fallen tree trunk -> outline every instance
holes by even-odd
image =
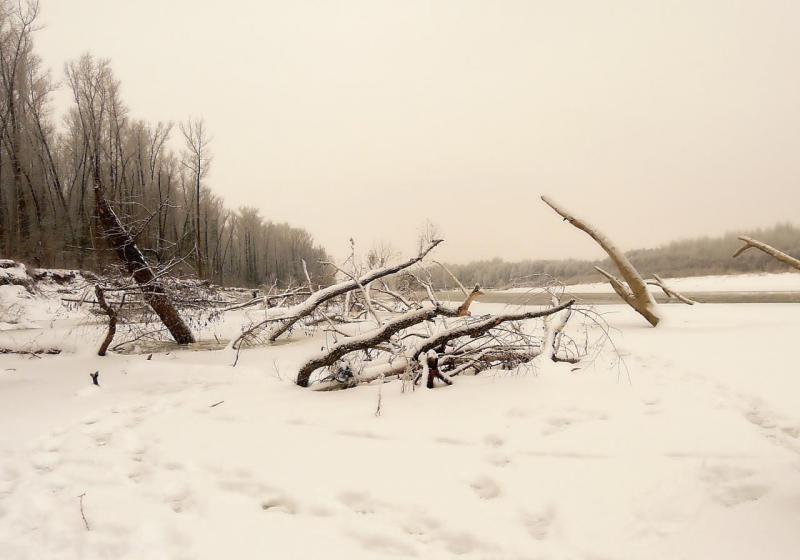
[[[178,344],[187,344],[195,342],[192,332],[181,318],[166,292],[137,246],[132,236],[125,228],[105,198],[104,190],[96,173],[94,189],[96,204],[96,211],[103,230],[103,237],[115,252],[120,260],[139,286],[146,302],[158,316]]]
[[[419,262],[443,240],[439,239],[433,241],[416,256],[401,263],[373,270],[358,278],[353,278],[328,287],[315,292],[303,302],[287,310],[285,316],[272,317],[264,320],[243,332],[232,344],[232,348],[237,348],[244,340],[269,323],[276,322],[277,324],[269,328],[265,336],[269,342],[273,342],[300,320],[313,314],[320,305],[336,297],[350,292],[381,278],[394,274]]]
[[[734,259],[750,248],[755,248],[796,269],[800,270],[800,260],[793,257],[765,243],[746,236],[740,236],[739,239],[745,243],[733,256]]]
[[[372,366],[358,375],[358,382],[368,382],[383,377],[401,374],[424,354],[447,344],[451,340],[466,336],[477,337],[506,322],[544,317],[571,307],[576,301],[571,300],[555,307],[539,311],[526,311],[490,316],[444,329],[415,343],[401,355],[388,362]],[[330,349],[306,362],[298,371],[297,382],[299,386],[308,387],[311,374],[318,369],[331,365],[350,352],[370,348],[389,339],[391,335],[441,314],[453,312],[441,305],[408,312],[380,328],[360,336],[354,341],[349,339],[335,345]],[[330,382],[319,389],[341,388],[341,383]],[[447,360],[446,354],[440,359]]]
[[[407,312],[387,322],[379,328],[364,334],[348,338],[335,344],[325,351],[305,362],[298,372],[296,381],[299,386],[307,387],[312,373],[320,368],[332,365],[342,357],[349,353],[374,347],[382,342],[386,342],[395,334],[400,331],[431,319],[447,310],[443,306],[428,306]],[[448,310],[450,314],[456,314],[452,310]]]
[[[592,226],[568,213],[547,197],[543,196],[540,198],[557,213],[575,227],[586,233],[600,245],[614,263],[628,286],[627,288],[611,274],[597,267],[596,269],[608,278],[614,290],[619,294],[621,298],[648,321],[654,328],[659,323],[660,319],[655,301],[650,293],[644,280],[622,251],[617,248],[608,238]]]

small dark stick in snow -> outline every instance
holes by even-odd
[[[225,402],[223,401],[225,400],[214,403],[208,407],[212,408],[215,407]]]
[[[99,386],[99,371],[97,371],[93,373],[89,373],[92,380],[93,385],[98,386]]]
[[[86,494],[85,492],[78,496],[79,500],[80,511],[86,530],[89,531],[90,527],[86,518],[83,506],[83,499]]]

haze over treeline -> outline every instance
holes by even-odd
[[[779,224],[772,227],[726,234],[718,237],[704,237],[674,241],[661,247],[633,250],[626,253],[641,273],[650,277],[653,273],[668,277],[677,277],[756,272],[786,272],[792,270],[770,256],[758,251],[748,251],[733,260],[732,255],[743,243],[736,238],[741,235],[751,236],[794,256],[800,256],[800,227],[789,224]],[[487,287],[503,287],[513,285],[539,285],[554,279],[567,283],[575,283],[589,281],[605,281],[594,269],[595,264],[609,270],[614,268],[609,259],[591,260],[566,259],[562,260],[530,260],[510,262],[497,258],[463,264],[452,264],[447,267],[465,284],[477,283]],[[452,286],[453,282],[440,268],[431,267],[438,286]]]
[[[40,267],[73,267],[99,269],[114,261],[98,233],[93,186],[93,170],[96,162],[110,202],[149,259],[162,265],[181,258],[187,264],[175,270],[189,272],[190,266],[202,277],[221,283],[250,285],[306,281],[301,262],[306,260],[311,276],[322,282],[325,275],[321,262],[327,255],[306,230],[268,221],[254,208],[229,209],[205,181],[212,162],[214,139],[202,119],[186,119],[177,126],[170,122],[151,123],[134,118],[123,100],[122,86],[115,77],[110,61],[87,54],[66,64],[63,72],[55,75],[45,68],[33,45],[38,19],[35,3],[0,0],[0,251],[3,257],[18,259]],[[51,100],[59,89],[68,91],[73,101],[61,123],[53,116]],[[91,161],[97,152],[100,162]]]

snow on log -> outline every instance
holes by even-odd
[[[506,322],[545,317],[569,308],[574,304],[576,300],[570,300],[566,303],[550,308],[537,311],[532,310],[488,316],[446,328],[421,339],[388,361],[365,368],[358,375],[358,382],[367,383],[379,378],[402,374],[406,369],[419,360],[421,355],[446,345],[449,341],[466,336],[477,337]],[[301,366],[297,378],[298,385],[309,386],[310,377],[316,369],[330,365],[350,352],[372,347],[380,341],[388,340],[384,331],[391,322],[378,329],[357,337],[354,345],[351,338],[335,345],[326,352],[313,358]],[[394,333],[424,321],[430,312],[430,320],[437,315],[452,315],[453,310],[442,306],[427,306],[423,309],[407,312],[393,321],[400,321],[406,318],[405,326],[395,330],[395,325],[390,328]],[[311,384],[312,388],[323,390],[344,388],[342,384],[334,382],[326,382],[322,384]],[[515,359],[520,357],[520,353],[509,354],[505,352],[500,355]],[[445,353],[439,360],[448,361],[451,357]],[[524,351],[525,356],[534,357],[529,351]],[[329,358],[335,355],[335,360]]]
[[[746,236],[740,236],[739,239],[745,243],[733,256],[734,259],[750,248],[755,248],[794,268],[800,270],[800,260],[793,257],[765,243]]]
[[[273,342],[280,336],[288,330],[298,321],[314,313],[318,306],[336,297],[350,292],[381,278],[394,274],[419,262],[444,240],[438,239],[433,241],[416,256],[396,265],[379,268],[371,271],[358,278],[349,279],[325,288],[315,292],[303,302],[286,310],[282,316],[272,317],[257,324],[243,332],[232,344],[232,348],[237,348],[245,339],[253,334],[270,322],[277,322],[267,330],[266,337],[269,342]]]
[[[649,284],[660,287],[666,296],[671,299],[676,299],[688,305],[693,305],[697,302],[689,298],[678,292],[666,284],[666,283],[661,277],[656,274],[653,274],[654,280],[646,282]]]
[[[640,314],[653,326],[657,326],[660,319],[655,301],[650,293],[644,280],[622,251],[617,248],[608,238],[591,225],[573,216],[559,207],[556,203],[546,196],[540,198],[556,212],[575,227],[586,233],[600,245],[614,263],[628,286],[627,288],[618,280],[607,272],[595,267],[609,279],[613,288],[620,296],[625,301]]]
[[[347,338],[339,342],[305,362],[298,372],[296,381],[299,386],[307,387],[312,373],[319,368],[332,365],[346,354],[356,351],[374,347],[380,343],[388,341],[393,335],[400,331],[418,324],[424,321],[430,320],[445,310],[442,306],[435,306],[427,305],[421,308],[404,313],[390,320],[378,328],[363,334]]]

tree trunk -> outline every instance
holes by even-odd
[[[99,305],[108,316],[109,317],[108,332],[98,351],[98,356],[105,356],[106,352],[114,337],[116,332],[116,328],[118,317],[117,313],[106,301],[103,290],[96,284],[95,289],[96,297]]]
[[[597,270],[607,277],[612,286],[622,299],[641,315],[654,327],[659,323],[660,319],[655,301],[650,293],[644,280],[636,269],[620,249],[615,246],[608,238],[591,225],[575,217],[559,207],[556,203],[543,195],[541,199],[565,220],[594,239],[608,255],[619,271],[628,286],[627,288],[611,274],[595,266]]]
[[[98,177],[96,177],[94,189],[96,201],[96,209],[98,217],[103,229],[103,236],[116,253],[134,279],[140,287],[145,300],[159,317],[174,339],[179,344],[187,344],[195,342],[194,336],[177,311],[130,234],[124,227],[106,200]]]

